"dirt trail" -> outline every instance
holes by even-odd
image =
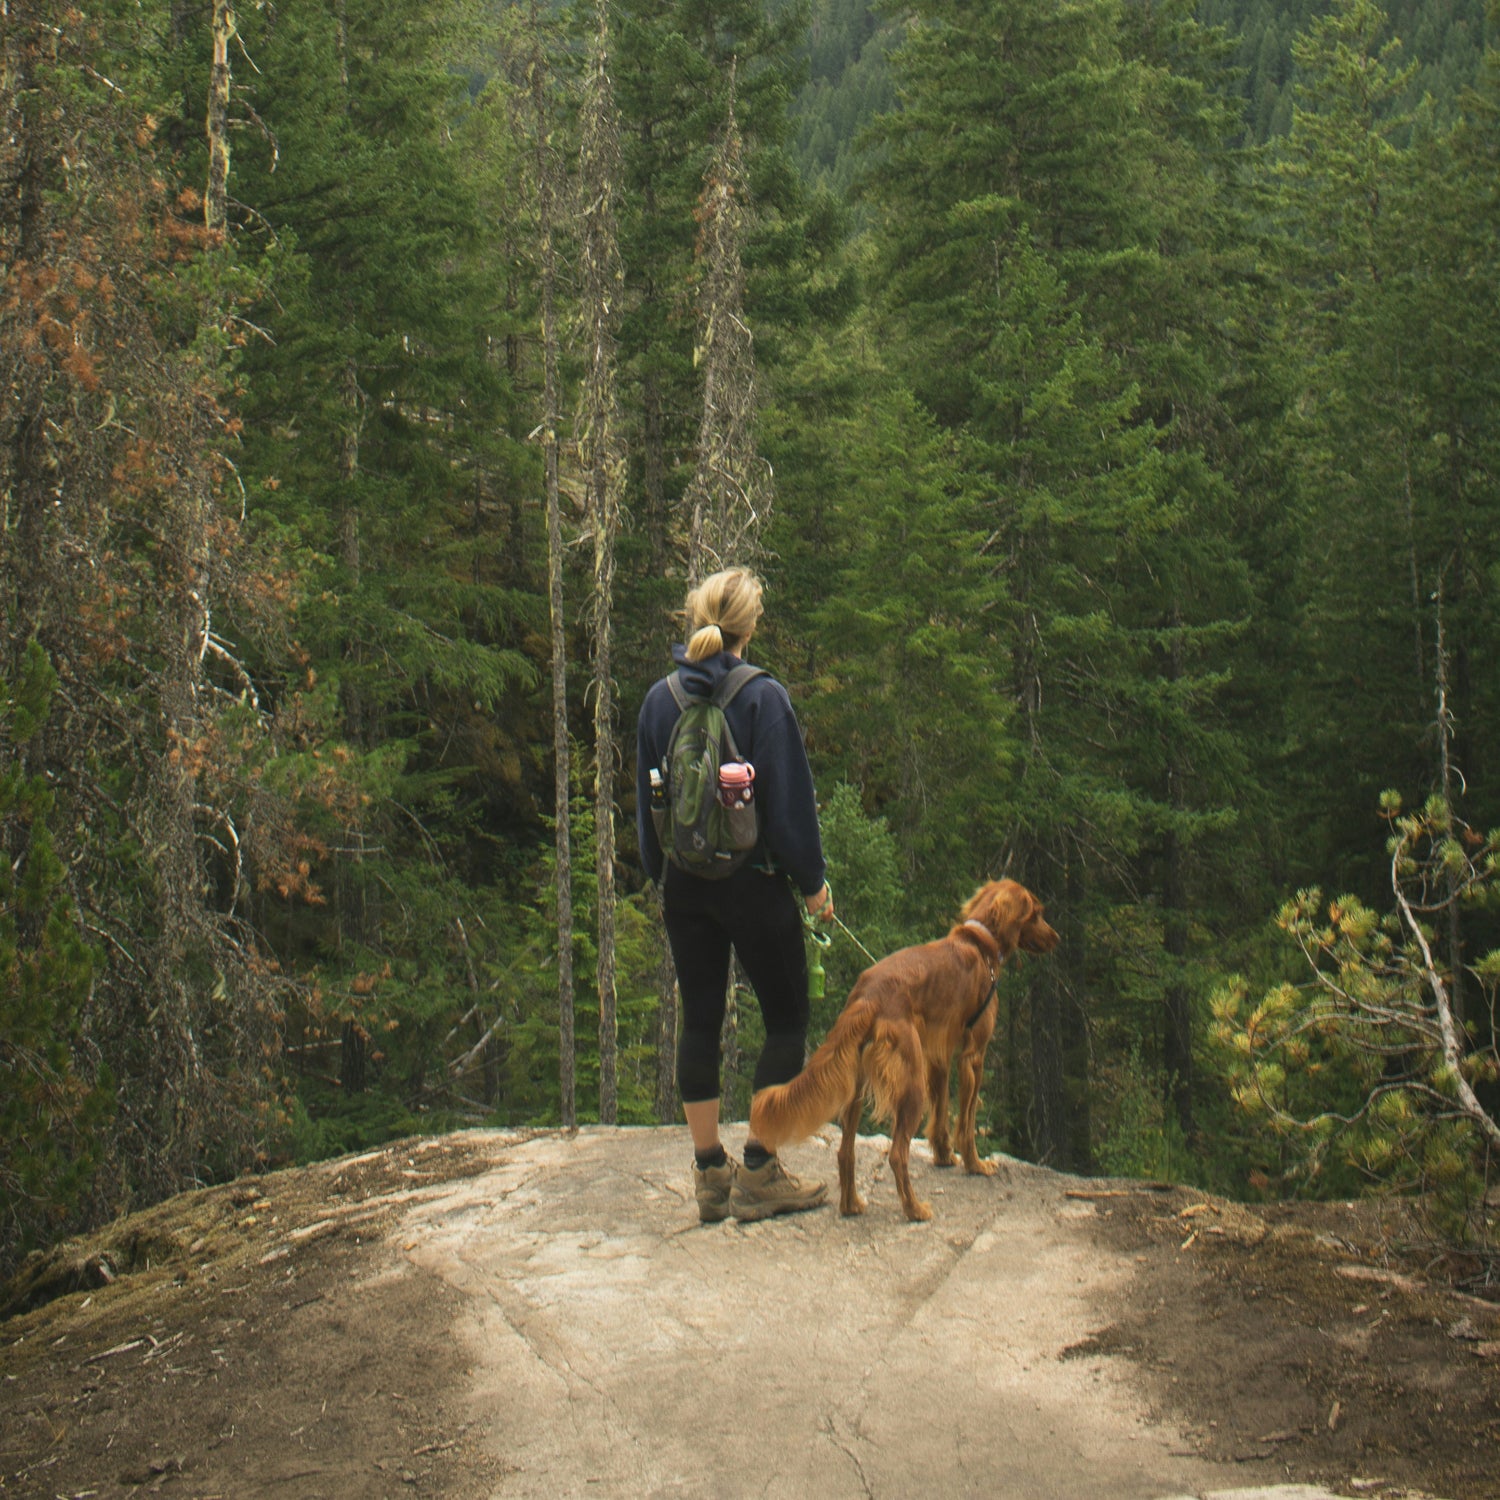
[[[548,1496],[1093,1496],[1151,1500],[1305,1481],[1319,1494],[1492,1496],[1500,1362],[1484,1350],[1500,1337],[1498,1310],[1363,1266],[1353,1240],[1313,1235],[1198,1196],[1083,1181],[1008,1161],[994,1180],[938,1171],[915,1149],[919,1187],[935,1204],[931,1225],[905,1223],[874,1139],[859,1150],[869,1213],[846,1221],[831,1209],[760,1224],[699,1226],[689,1195],[685,1131],[588,1129],[575,1135],[468,1132],[183,1197],[54,1258],[31,1279],[38,1302],[72,1276],[80,1288],[0,1323],[0,1494],[35,1495]],[[832,1173],[832,1146],[815,1141],[787,1155],[803,1176]]]

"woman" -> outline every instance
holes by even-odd
[[[812,777],[800,730],[785,688],[767,673],[746,682],[724,711],[741,756],[752,765],[761,840],[751,860],[725,879],[707,879],[665,860],[650,814],[650,771],[660,766],[680,710],[666,677],[652,686],[640,711],[637,739],[637,822],[643,861],[653,881],[662,881],[665,923],[681,995],[682,1024],[677,1057],[677,1081],[695,1152],[693,1181],[701,1220],[755,1219],[817,1207],[827,1195],[824,1183],[802,1184],[754,1139],[746,1140],[743,1164],[729,1158],[719,1137],[720,1043],[732,949],[757,996],[767,1038],[753,1075],[755,1090],[792,1079],[803,1066],[809,1012],[799,895],[812,916],[832,922],[835,904],[826,881]],[[722,678],[739,665],[762,612],[762,584],[750,571],[736,566],[707,577],[686,599],[687,644],[672,648],[682,686],[695,696],[708,697]]]

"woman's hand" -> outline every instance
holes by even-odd
[[[830,922],[834,920],[835,911],[833,898],[830,886],[825,882],[819,891],[804,898],[809,915],[821,921]]]

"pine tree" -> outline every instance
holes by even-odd
[[[1180,1077],[1191,1062],[1191,1008],[1178,980],[1186,952],[1183,864],[1193,840],[1217,825],[1242,773],[1215,721],[1235,606],[1248,604],[1243,569],[1218,517],[1226,499],[1215,390],[1229,359],[1204,333],[1225,317],[1227,277],[1216,261],[1225,228],[1212,210],[1229,116],[1217,98],[1216,56],[1182,5],[1141,12],[1103,0],[1091,5],[926,5],[894,59],[903,107],[875,127],[886,156],[865,189],[876,214],[885,338],[926,407],[959,437],[966,462],[988,488],[976,545],[988,556],[994,581],[985,623],[1009,661],[1015,787],[1006,799],[1013,873],[1054,897],[1078,927],[1064,947],[1070,961],[1037,974],[1031,999],[1035,1149],[1057,1161],[1080,1160],[1087,1149],[1078,1051],[1064,1058],[1061,1036],[1081,1034],[1084,1020],[1057,1030],[1068,999],[1096,989],[1089,974],[1123,957],[1089,940],[1092,913],[1155,890],[1174,904],[1157,926],[1154,965],[1163,982],[1157,1034]],[[1182,1086],[1178,1106],[1190,1118],[1190,1089]]]
[[[244,472],[251,525],[299,564],[285,628],[301,655],[301,670],[276,693],[277,718],[293,742],[266,773],[307,815],[309,840],[290,876],[270,883],[256,915],[273,933],[282,961],[306,977],[303,1048],[340,1034],[348,1080],[421,1097],[449,1045],[460,1059],[496,1019],[460,1002],[510,945],[503,893],[524,862],[515,845],[543,836],[537,809],[546,763],[532,750],[551,727],[535,689],[545,656],[537,626],[546,611],[541,456],[524,441],[535,422],[518,332],[532,322],[528,257],[496,249],[526,218],[516,182],[525,144],[511,107],[526,94],[497,62],[515,50],[507,36],[461,27],[453,6],[411,12],[350,0],[334,9],[239,11],[246,48],[256,61],[251,104],[274,141],[243,139],[234,168],[256,232],[272,236],[276,285],[253,316],[268,336],[249,349]],[[493,71],[488,89],[470,81],[477,66]]]
[[[1296,585],[1304,668],[1291,707],[1291,732],[1300,746],[1298,802],[1320,802],[1325,828],[1315,869],[1369,894],[1379,871],[1341,864],[1342,851],[1367,847],[1361,835],[1384,788],[1424,785],[1433,664],[1427,596],[1435,589],[1452,541],[1432,498],[1441,481],[1439,452],[1425,437],[1426,402],[1419,386],[1425,341],[1409,315],[1412,236],[1419,234],[1411,151],[1400,144],[1411,122],[1399,110],[1407,74],[1392,63],[1400,44],[1383,41],[1386,17],[1371,0],[1341,0],[1293,45],[1301,72],[1291,134],[1278,164],[1291,265],[1284,287],[1301,376],[1292,410],[1304,525]],[[1356,746],[1331,730],[1322,705],[1335,680],[1346,708],[1369,727]],[[1341,763],[1341,795],[1330,804],[1323,782],[1330,759]],[[1355,701],[1349,695],[1349,663],[1360,661]]]

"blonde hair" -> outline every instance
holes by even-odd
[[[763,584],[749,569],[732,567],[710,575],[688,593],[684,608],[687,631],[686,653],[689,661],[702,661],[729,647],[742,646],[754,629],[762,613]]]

